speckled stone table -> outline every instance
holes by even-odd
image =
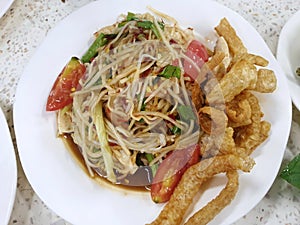
[[[18,82],[24,68],[37,48],[45,37],[48,31],[56,25],[56,23],[78,8],[92,1],[90,0],[68,0],[64,1],[58,0],[15,0],[15,1],[5,15],[0,20],[0,104],[5,114],[15,143],[12,115],[12,107],[15,100],[15,93]],[[216,1],[232,9],[238,13],[254,26],[261,35],[273,53],[275,54],[277,45],[278,37],[283,26],[286,22],[296,11],[300,10],[300,0],[218,0]],[[293,187],[278,177],[267,194],[252,211],[235,223],[236,225],[253,224],[300,224],[300,190]],[[49,209],[39,198],[32,189],[23,172],[19,161],[18,164],[18,180],[16,198],[10,221],[10,224],[50,224],[66,224],[63,220]],[[298,110],[293,107],[293,118],[291,131],[288,144],[283,159],[282,166],[286,165],[289,160],[299,152],[300,144],[300,114]]]

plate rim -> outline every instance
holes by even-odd
[[[9,187],[9,192],[4,195],[2,191],[1,190],[0,196],[6,196],[4,199],[5,199],[5,204],[7,204],[7,207],[3,213],[5,217],[4,219],[1,219],[0,224],[2,225],[8,224],[13,208],[15,200],[17,187],[17,164],[14,146],[13,145],[11,136],[6,119],[6,118],[3,112],[2,108],[0,108],[0,133],[4,135],[2,137],[1,135],[2,142],[0,150],[0,152],[5,154],[3,155],[9,158],[4,161],[4,164],[8,175],[13,176],[8,178],[9,180],[9,184],[5,183],[6,187]],[[3,207],[2,203],[1,204]],[[2,154],[1,155],[2,158]]]
[[[13,4],[14,0],[4,0],[5,2],[0,3],[0,6],[3,6],[2,10],[0,7],[0,20],[3,16],[8,10],[11,6]]]
[[[287,50],[285,50],[283,46],[285,46],[285,40],[289,39],[290,33],[291,33],[291,29],[295,26],[295,24],[299,26],[300,28],[300,22],[298,22],[300,18],[300,10],[299,10],[293,14],[286,22],[283,26],[281,30],[279,35],[277,48],[276,51],[276,57],[284,72],[286,77],[287,77],[287,81],[289,88],[289,93],[292,101],[295,106],[299,111],[300,109],[300,98],[296,92],[294,88],[294,85],[296,85],[297,80],[295,76],[295,72],[293,70],[290,66],[290,62],[287,57],[286,52],[287,54]],[[300,68],[300,64],[299,62],[299,66]],[[300,91],[300,86],[299,89]]]

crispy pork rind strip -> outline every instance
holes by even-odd
[[[265,67],[268,66],[269,62],[264,58],[260,56],[248,53],[241,55],[239,55],[240,60],[241,59],[243,59],[247,61],[252,64],[259,66]]]
[[[212,52],[210,60],[204,64],[196,81],[202,89],[202,106],[198,109],[199,123],[203,133],[199,139],[202,161],[187,170],[173,194],[170,200],[165,206],[156,220],[151,223],[151,225],[180,225],[185,219],[187,210],[191,207],[194,197],[198,192],[202,184],[208,179],[217,174],[226,172],[228,179],[228,183],[218,196],[201,209],[188,220],[186,225],[193,224],[205,224],[212,220],[224,207],[228,205],[235,196],[238,188],[238,174],[236,170],[241,170],[245,172],[249,172],[255,163],[250,154],[263,142],[267,139],[270,131],[270,123],[263,120],[263,115],[257,97],[251,92],[272,93],[276,88],[277,82],[276,77],[273,71],[260,67],[266,67],[269,63],[263,57],[248,53],[246,48],[243,43],[225,17],[215,29],[219,36],[214,52]]]
[[[274,91],[275,91],[276,87],[277,80],[275,75],[273,71],[272,70],[264,69],[259,69],[258,72],[257,77],[257,81],[254,89],[252,90],[262,93],[270,93]]]
[[[235,96],[239,94],[244,90],[250,87],[251,85],[256,84],[257,76],[257,71],[255,65],[251,64],[244,60],[240,60],[232,66],[231,70],[219,81],[219,85],[216,85],[207,95],[207,100],[209,104],[220,103],[229,102],[234,99]],[[220,99],[219,95],[220,89],[223,94],[224,99]]]
[[[219,80],[223,77],[226,72],[226,67],[224,63],[222,62],[226,61],[225,56],[226,56],[224,52],[218,51],[219,52],[215,52],[215,53],[205,65],[206,66],[207,66],[209,70],[213,71],[216,79]]]
[[[251,107],[249,101],[245,97],[245,95],[241,94],[237,96],[231,101],[226,104],[226,114],[229,120],[228,125],[230,127],[237,127],[246,125],[251,124]]]
[[[244,148],[246,151],[247,155],[250,155],[256,147],[266,140],[268,136],[271,126],[269,122],[265,121],[262,120],[263,114],[260,108],[259,102],[256,96],[249,91],[245,91],[243,94],[244,96],[248,101],[251,107],[251,119],[252,123],[248,125],[239,127],[235,129],[235,140],[236,146],[240,148]]]
[[[226,185],[224,189],[220,192],[218,196],[212,200],[206,205],[192,216],[188,220],[185,224],[186,225],[204,225],[208,223],[228,205],[229,205],[236,195],[239,185],[239,179],[238,181],[239,176],[238,172],[236,170],[225,172],[228,180]]]
[[[243,158],[233,155],[227,155],[225,156],[218,156],[211,158],[203,160],[188,169],[184,174],[180,182],[176,188],[169,201],[156,219],[156,220],[151,223],[151,225],[180,225],[184,219],[184,215],[191,205],[195,196],[199,191],[202,184],[210,178],[217,174],[226,172],[234,170],[241,170],[245,172],[249,172],[251,170],[255,163],[253,159],[249,157]]]
[[[196,82],[191,82],[187,84],[187,90],[189,91],[191,98],[192,101],[194,105],[196,110],[200,109],[204,104],[205,102],[204,95],[199,84]]]
[[[226,114],[228,118],[228,127],[226,127],[224,135],[221,134],[215,135],[208,133],[204,134],[200,139],[201,148],[201,152],[204,157],[213,157],[214,155],[227,154],[235,154],[241,156],[249,155],[262,143],[268,138],[271,127],[269,122],[262,120],[264,114],[261,110],[258,99],[254,94],[247,90],[240,94],[232,101],[227,105]],[[199,119],[201,127],[205,127],[206,130],[210,130],[213,128],[209,128],[210,123],[205,121],[204,119],[200,120],[202,116],[200,112]],[[221,124],[217,125],[221,127],[226,125],[225,119]],[[198,111],[201,112],[208,107],[204,107]],[[218,109],[214,109],[215,112]]]
[[[215,54],[219,53],[223,53],[224,55],[224,57],[222,61],[219,66],[221,65],[225,68],[223,69],[227,69],[230,64],[231,60],[231,58],[228,45],[224,37],[219,37],[216,43],[215,50]]]
[[[203,159],[204,158],[208,158],[213,157],[217,155],[225,155],[232,154],[239,155],[236,148],[235,143],[233,136],[234,131],[232,127],[227,127],[224,134],[220,135],[215,135],[203,134],[200,139],[200,145],[202,146],[200,150]],[[241,154],[241,156],[245,156],[245,154]]]
[[[232,58],[231,65],[232,67],[240,61],[245,61],[249,63],[249,65],[256,66],[264,67],[268,66],[269,62],[264,58],[260,56],[254,54],[248,53],[246,48],[243,44],[241,40],[237,35],[234,29],[230,24],[226,18],[223,18],[220,22],[218,26],[214,27],[220,37],[217,43],[217,47],[220,39],[223,38],[225,39],[227,44],[230,51],[231,57]],[[255,82],[253,82],[247,88],[255,91],[265,93],[269,93],[273,92],[276,88],[276,84],[277,82],[276,77],[273,71],[266,69],[259,69],[257,73]],[[221,41],[222,42],[221,47],[216,48],[216,52],[220,52],[223,49],[225,55],[228,55],[228,52],[226,48],[225,43]]]
[[[203,131],[208,134],[219,135],[224,133],[226,126],[227,128],[228,119],[224,111],[217,109],[213,107],[205,106],[200,109],[198,113],[199,117],[199,123]]]
[[[212,70],[216,68],[216,67],[220,65],[225,57],[225,53],[220,51],[216,52],[215,53],[206,64],[206,67],[207,65],[209,69]]]
[[[247,53],[247,49],[244,45],[242,41],[238,36],[235,31],[226,18],[223,18],[220,22],[218,26],[215,27],[215,29],[219,35],[219,36],[223,36],[227,43],[228,43],[229,49],[234,56],[242,55],[243,54]]]
[[[223,18],[220,22],[218,26],[215,27],[215,29],[219,35],[225,39],[228,45],[230,52],[232,55],[233,62],[235,62],[242,59],[248,61],[249,63],[264,67],[268,65],[269,61],[264,58],[263,57],[248,53],[247,50],[242,41],[236,33],[234,29],[226,18]]]

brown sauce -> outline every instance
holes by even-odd
[[[120,181],[119,183],[115,184],[112,183],[95,171],[94,176],[94,177],[90,176],[89,172],[85,164],[85,162],[81,153],[78,147],[74,142],[71,136],[67,134],[60,136],[68,150],[79,165],[82,170],[92,179],[94,179],[98,184],[107,186],[110,188],[122,190],[131,191],[148,192],[150,183],[149,185],[150,180],[149,175],[150,168],[144,167],[139,168],[135,174],[127,176],[125,179]]]

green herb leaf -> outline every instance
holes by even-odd
[[[300,189],[300,154],[295,157],[295,158],[290,161],[288,165],[284,168],[280,174],[280,177],[287,181],[288,182],[292,185]]]
[[[157,28],[153,22],[147,20],[145,21],[139,21],[137,22],[137,26],[144,29],[151,29],[156,37],[159,38],[160,36],[159,32]],[[164,30],[164,24],[162,23],[158,23],[161,29]]]
[[[150,153],[145,153],[145,156],[147,160],[149,163],[154,159],[154,155]]]
[[[130,21],[138,20],[138,19],[134,13],[130,12],[128,12],[125,20],[119,23],[118,26],[119,27],[123,27],[124,25]]]
[[[176,135],[176,134],[180,134],[181,133],[181,129],[176,126],[174,126],[171,128],[171,132]]]
[[[167,65],[159,75],[160,76],[167,78],[175,77],[179,79],[180,79],[181,71],[181,69],[179,67],[171,65]]]
[[[186,121],[191,120],[195,120],[196,118],[196,117],[192,108],[192,107],[184,105],[179,105],[177,109],[180,117],[181,119]]]
[[[138,19],[134,13],[130,12],[127,13],[126,21],[138,20],[136,19]]]
[[[154,24],[150,21],[138,21],[137,24],[138,27],[146,29],[151,29],[153,25]]]

